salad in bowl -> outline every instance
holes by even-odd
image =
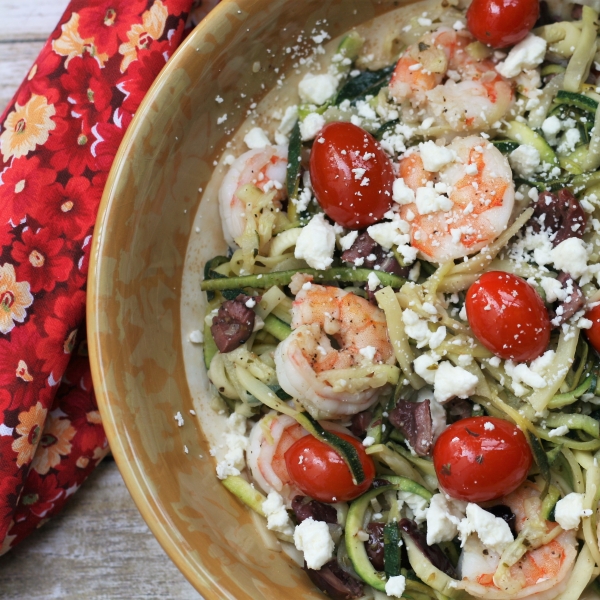
[[[331,40],[324,21],[308,38],[291,39],[285,51],[298,59],[261,103],[249,106],[248,119],[224,152],[204,196],[218,205],[226,250],[204,264],[204,329],[191,332],[190,341],[201,345],[212,392],[210,403],[222,423],[211,439],[218,480],[254,513],[257,531],[268,548],[284,551],[303,568],[315,585],[332,598],[455,598],[560,600],[599,597],[600,552],[596,519],[600,482],[600,388],[600,70],[598,5],[524,0],[432,0],[398,8]]]

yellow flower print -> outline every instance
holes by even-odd
[[[16,430],[20,437],[14,440],[12,444],[13,451],[17,452],[17,465],[19,468],[28,463],[34,455],[38,444],[42,436],[42,431],[47,412],[39,402],[27,411],[21,412],[18,417],[19,423]]]
[[[27,313],[26,309],[33,303],[33,297],[30,291],[30,286],[28,282],[17,282],[14,267],[11,263],[6,263],[0,267],[0,333],[6,334],[14,328],[16,322],[23,322]]]
[[[120,66],[121,73],[125,72],[129,65],[137,59],[137,51],[148,46],[151,39],[155,40],[161,37],[163,32],[168,14],[168,10],[161,0],[156,0],[150,9],[144,12],[142,16],[143,24],[134,24],[127,33],[128,41],[121,44],[118,51],[124,56]]]
[[[0,145],[4,161],[7,162],[11,156],[18,158],[35,149],[36,145],[42,145],[47,141],[50,132],[57,126],[51,118],[56,112],[54,105],[48,103],[44,96],[33,94],[28,102],[23,106],[15,103],[15,108],[7,117],[4,125],[5,129],[0,137]]]
[[[60,462],[62,456],[67,456],[71,451],[71,439],[75,436],[76,431],[71,425],[70,421],[51,414],[48,419],[41,438],[39,446],[32,464],[32,468],[38,473],[43,475],[47,474],[50,469],[56,467]]]
[[[109,57],[107,54],[97,54],[96,49],[93,43],[93,38],[88,38],[84,39],[78,34],[79,18],[79,13],[73,13],[69,21],[61,26],[62,32],[60,37],[52,42],[52,48],[59,56],[66,56],[65,67],[66,68],[71,59],[77,56],[82,56],[87,52],[96,58],[102,68]]]

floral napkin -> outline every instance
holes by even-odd
[[[218,0],[194,3],[190,0],[73,0],[9,105],[0,118],[0,543],[1,555],[59,511],[109,450],[92,387],[84,329],[86,281],[94,222],[108,173],[123,135],[151,83],[185,35],[190,9],[201,19]]]

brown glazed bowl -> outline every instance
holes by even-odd
[[[200,223],[195,218],[201,202],[200,188],[205,188],[226,141],[244,121],[247,107],[277,85],[276,67],[286,73],[294,60],[282,50],[302,32],[308,33],[324,18],[333,38],[356,25],[405,3],[401,0],[224,0],[190,35],[162,71],[143,102],[119,150],[104,193],[95,232],[90,270],[87,322],[94,385],[111,448],[129,490],[148,525],[183,574],[207,600],[323,599],[307,578],[285,555],[267,550],[255,532],[249,512],[220,485],[201,425],[211,420],[200,404],[208,388],[200,347],[193,347],[186,336],[202,322],[200,284],[202,262],[224,249],[216,210]],[[187,250],[191,239],[197,240],[194,252]],[[179,412],[185,421],[180,427],[174,415]],[[227,113],[226,124],[217,125],[217,119]],[[192,274],[184,281],[184,265]],[[186,362],[198,367],[186,372]],[[224,102],[214,101],[218,93]]]

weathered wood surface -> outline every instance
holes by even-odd
[[[100,599],[196,599],[200,597],[163,551],[139,514],[113,461],[107,458],[84,485],[71,499],[64,512],[33,534],[13,551],[0,558],[0,596],[1,600]],[[35,58],[66,7],[68,0],[0,0],[0,113],[29,70]]]

